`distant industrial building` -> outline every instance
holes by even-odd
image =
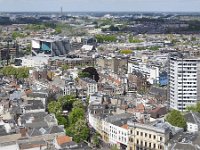
[[[30,56],[23,57],[19,58],[16,58],[14,62],[15,64],[15,66],[19,66],[32,67],[42,67],[48,64],[48,61],[49,57],[44,55],[38,55],[34,57]]]
[[[55,38],[53,39],[34,39],[31,41],[32,45],[32,54],[34,55],[38,55],[36,54],[42,53],[52,56],[60,56],[68,54],[68,53],[71,49],[70,43],[68,39],[64,38]]]
[[[82,66],[86,65],[90,66],[94,64],[94,59],[91,57],[82,57],[84,58],[76,57],[71,57],[65,56],[67,57],[50,57],[48,61],[48,65],[54,67],[61,67],[61,66],[66,64],[67,65],[71,68],[75,67],[76,66]]]

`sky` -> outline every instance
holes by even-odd
[[[24,11],[38,11],[42,12],[49,11],[60,11],[61,6],[63,7],[63,11],[67,12],[72,11],[78,12],[83,11],[134,11],[132,12],[140,11],[144,11],[171,12],[200,12],[200,0],[0,0],[0,12],[7,11],[5,12]]]

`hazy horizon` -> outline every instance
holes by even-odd
[[[0,0],[0,12],[59,12],[61,7],[63,8],[63,12],[200,12],[200,1],[198,0]]]

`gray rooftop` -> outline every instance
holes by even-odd
[[[184,118],[187,120],[185,121],[191,123],[195,124],[199,124],[200,126],[200,113],[194,112],[190,112],[186,114],[185,113]]]
[[[97,84],[95,83],[98,83],[94,80],[87,77],[83,78],[80,79],[86,82],[89,83]]]
[[[133,114],[127,113],[121,113],[123,114],[118,114],[110,116],[109,116],[106,118],[105,119],[106,121],[112,123],[122,120],[133,118]]]

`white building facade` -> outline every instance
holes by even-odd
[[[126,129],[116,125],[110,123],[109,139],[109,143],[114,144],[122,144],[126,146],[127,146],[128,142],[128,129]]]
[[[147,66],[147,64],[142,62],[134,63],[136,62],[128,62],[128,73],[133,73],[135,71],[141,72],[143,75],[147,77],[147,82],[148,80],[150,84],[158,83],[159,81],[159,68],[155,66]]]
[[[170,59],[169,66],[169,77],[170,81],[169,85],[169,89],[170,95],[169,93],[170,104],[170,108],[178,110],[183,111],[185,110],[187,106],[195,105],[200,99],[200,73],[200,58],[182,58],[173,56],[173,57],[168,58]]]

